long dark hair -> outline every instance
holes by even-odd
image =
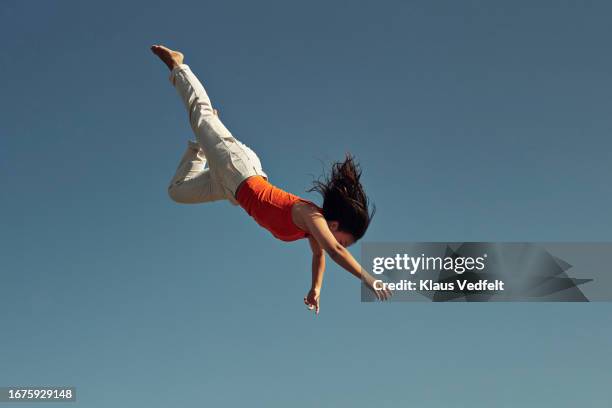
[[[323,198],[323,215],[327,221],[338,221],[338,229],[351,234],[356,241],[363,237],[375,212],[375,205],[369,213],[369,200],[360,182],[361,172],[359,164],[355,162],[353,156],[347,152],[344,161],[333,163],[330,173],[323,175],[320,179],[313,181],[313,187],[307,191],[315,191],[321,194]]]

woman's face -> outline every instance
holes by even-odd
[[[352,234],[342,231],[338,230],[338,225],[339,225],[337,221],[328,222],[328,227],[329,225],[330,230],[335,238],[340,244],[346,248],[353,244],[355,240]]]

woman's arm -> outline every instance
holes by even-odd
[[[319,302],[320,298],[320,293],[323,281],[325,266],[325,253],[316,241],[311,237],[309,237],[309,242],[312,252],[312,281],[311,288],[304,300],[305,303],[311,311],[313,308],[318,315],[320,308]]]
[[[299,209],[298,213],[308,231],[321,248],[328,254],[333,261],[356,277],[362,280],[375,294],[381,300],[386,300],[391,296],[391,292],[387,289],[383,290],[375,290],[373,285],[375,280],[370,274],[366,272],[354,258],[348,250],[337,241],[330,230],[324,217],[316,210],[310,206],[304,206]]]
[[[311,247],[312,251],[312,282],[311,289],[314,289],[320,291],[322,286],[325,268],[325,252],[321,248],[317,242],[311,237],[309,237],[309,243]]]

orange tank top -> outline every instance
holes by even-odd
[[[308,236],[308,233],[297,227],[292,220],[291,211],[292,205],[299,201],[306,202],[314,205],[314,203],[287,192],[273,185],[261,176],[252,176],[245,180],[239,188],[236,198],[241,207],[261,226],[271,232],[273,236],[283,241],[294,241]]]

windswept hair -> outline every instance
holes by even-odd
[[[375,205],[369,213],[369,200],[360,182],[361,172],[360,166],[355,162],[353,157],[350,153],[346,153],[345,161],[341,162],[335,162],[332,166],[330,174],[326,174],[313,182],[313,186],[308,192],[317,191],[323,198],[323,215],[327,221],[335,221],[339,223],[338,229],[351,234],[356,241],[363,237],[375,212]]]

